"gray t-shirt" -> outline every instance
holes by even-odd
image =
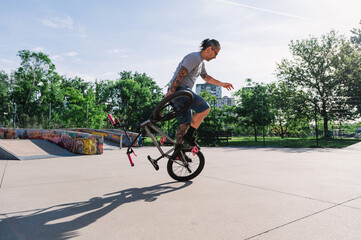
[[[185,56],[178,66],[170,83],[170,87],[177,75],[182,66],[184,66],[188,71],[188,73],[183,79],[179,86],[183,86],[188,87],[192,89],[194,85],[196,80],[200,75],[201,74],[206,74],[205,65],[202,59],[201,54],[200,52],[194,52]]]

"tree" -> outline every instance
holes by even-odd
[[[309,97],[307,96],[305,92],[296,89],[284,82],[277,83],[272,83],[268,85],[269,90],[270,92],[271,108],[274,115],[272,126],[277,135],[281,136],[283,138],[288,135],[292,132],[298,132],[302,125],[309,122],[313,117],[313,110],[314,106],[312,102],[308,101]]]
[[[61,122],[64,127],[86,127],[86,99],[83,92],[79,89],[75,87],[65,86],[74,81],[70,80],[72,79],[67,79],[65,85],[63,82],[62,93],[64,95],[65,103],[64,110],[61,117],[62,121]],[[79,82],[79,79],[75,79],[74,83],[75,82]]]
[[[114,91],[115,85],[114,81],[108,80],[102,80],[100,81],[96,81],[95,84],[95,100],[96,104],[100,105],[104,105],[104,110],[107,112],[111,112],[113,107],[112,104],[115,100],[114,98],[115,93]]]
[[[217,98],[207,91],[201,91],[200,96],[206,101],[207,101],[211,108],[211,110],[207,116],[204,119],[198,130],[198,132],[208,132],[212,131],[213,132],[217,132],[223,130],[224,124],[222,120],[222,113],[221,109],[216,106],[217,100]]]
[[[357,44],[361,44],[361,29],[356,29],[355,27],[352,31],[351,29],[351,33],[353,33],[353,37],[352,35],[350,39],[352,43]],[[361,25],[361,20],[360,23]]]
[[[55,99],[57,99],[58,94],[54,94],[54,90],[59,86],[59,77],[55,71],[55,66],[47,55],[41,52],[32,52],[28,50],[22,50],[17,53],[21,60],[21,66],[13,73],[14,83],[13,90],[11,94],[11,98],[17,105],[18,118],[17,121],[22,126],[26,127],[29,123],[26,119],[30,119],[40,118],[40,121],[43,122],[44,113],[49,109],[49,103]],[[45,116],[49,116],[46,113]]]
[[[282,81],[296,89],[304,91],[308,97],[308,102],[312,102],[313,98],[318,98],[318,107],[323,120],[325,135],[328,131],[328,122],[330,118],[335,117],[330,110],[337,97],[345,90],[345,79],[339,77],[337,65],[338,59],[343,56],[341,50],[346,43],[344,36],[338,36],[334,30],[320,38],[312,37],[310,39],[293,41],[289,45],[291,53],[294,56],[292,60],[283,59],[277,66],[277,77]]]
[[[10,121],[11,114],[10,105],[10,86],[9,77],[4,71],[0,71],[0,125],[4,125],[5,126],[9,125]]]
[[[93,88],[90,88],[85,97],[86,105],[87,105],[88,119],[84,118],[87,120],[86,127],[89,128],[95,128],[100,129],[106,126],[105,121],[107,118],[106,114],[104,114],[105,105],[100,105],[96,103],[96,97]]]
[[[121,78],[117,80],[109,91],[112,92],[112,97],[111,101],[112,110],[119,118],[122,124],[130,124],[139,123],[148,119],[151,115],[157,103],[161,100],[162,96],[161,90],[152,79],[144,74],[131,74],[131,72],[124,72],[120,74]]]
[[[150,92],[154,97],[154,99],[158,99],[161,94],[162,96],[161,88],[157,85],[155,81],[144,73],[140,74],[141,73],[135,72],[134,74],[130,71],[124,71],[119,73],[120,77],[120,80],[124,80],[131,79],[138,83],[143,87],[144,87],[148,88]]]
[[[343,100],[347,102],[347,104],[357,108],[359,115],[361,112],[361,51],[361,30],[354,28],[351,32],[353,33],[348,44],[345,44],[342,49],[342,54],[337,63],[338,72],[337,73],[339,78],[341,78],[345,80],[346,91],[342,93],[344,98]],[[347,112],[356,113],[352,109]]]
[[[100,128],[104,127],[104,120],[106,119],[106,115],[104,112],[105,104],[98,104],[96,101],[96,94],[94,93],[93,86],[91,83],[85,81],[78,77],[73,78],[75,79],[63,79],[61,84],[62,94],[64,98],[64,109],[61,116],[62,122],[65,127],[79,127],[96,128]]]
[[[263,131],[264,126],[268,126],[272,121],[274,116],[271,110],[270,92],[267,87],[257,83],[253,83],[251,79],[245,80],[250,84],[254,84],[254,87],[243,88],[237,91],[235,95],[238,99],[236,101],[237,104],[235,110],[239,121],[246,126],[252,128],[255,136],[255,140],[257,143],[257,137],[259,133],[260,127]]]

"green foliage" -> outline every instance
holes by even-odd
[[[271,110],[274,116],[273,122],[271,124],[272,128],[276,135],[281,136],[281,138],[292,135],[302,135],[302,129],[307,128],[309,122],[313,120],[314,107],[313,103],[309,101],[309,96],[304,92],[284,82],[279,82],[278,84],[274,83],[267,85],[270,92]]]
[[[149,119],[156,104],[161,100],[162,96],[161,90],[152,79],[144,74],[131,74],[131,72],[120,73],[120,78],[115,83],[111,82],[111,88],[107,90],[111,94],[109,107],[114,114],[118,116],[122,124],[135,124]]]
[[[3,71],[0,71],[0,114],[1,112],[0,116],[0,124],[6,126],[10,124],[11,114],[10,92],[10,83],[8,75]]]
[[[200,126],[198,130],[199,132],[206,131],[218,131],[222,130],[223,126],[223,122],[221,120],[220,110],[219,108],[215,106],[217,102],[217,98],[207,91],[202,91],[200,95],[202,97],[207,101],[211,108],[211,110],[204,120]]]
[[[61,85],[63,85],[62,92],[64,96],[65,103],[65,107],[61,117],[64,127],[86,127],[86,103],[87,105],[86,96],[86,92],[79,89],[77,83],[82,83],[80,84],[85,85],[77,79],[72,80],[70,79]],[[75,83],[73,87],[65,86],[72,82]]]
[[[350,39],[351,42],[355,44],[361,44],[361,29],[357,29],[355,27],[352,31],[351,29],[351,33],[353,34]],[[361,20],[360,23],[361,25]]]
[[[132,79],[143,87],[148,88],[150,92],[154,98],[158,99],[161,94],[162,96],[161,88],[157,85],[155,81],[144,73],[142,74],[136,72],[133,74],[132,72],[128,71],[124,71],[119,73],[120,77],[120,80],[123,80]]]
[[[161,89],[152,79],[145,74],[126,72],[121,72],[119,79],[115,81],[107,80],[96,81],[95,83],[86,82],[78,77],[68,79],[55,73],[55,66],[46,54],[39,52],[32,52],[28,50],[21,50],[18,54],[21,60],[20,67],[12,73],[10,77],[4,72],[0,70],[0,109],[3,114],[0,115],[0,123],[5,126],[10,126],[15,118],[16,127],[67,128],[81,127],[96,128],[108,127],[107,112],[113,112],[119,116],[123,123],[136,123],[148,119],[154,107],[160,100],[162,96]]]
[[[13,80],[11,85],[12,91],[10,97],[13,103],[17,105],[16,121],[18,126],[23,127],[28,127],[33,126],[32,122],[36,122],[40,125],[46,127],[49,120],[47,114],[43,115],[49,108],[49,104],[53,101],[55,106],[61,102],[61,97],[57,91],[59,87],[60,78],[55,71],[55,66],[46,54],[41,53],[31,52],[28,50],[22,50],[17,53],[21,60],[21,65],[12,75]],[[39,116],[41,120],[38,120]]]
[[[248,88],[244,88],[236,92],[235,96],[238,97],[237,101],[237,105],[235,109],[235,113],[236,113],[239,121],[246,127],[252,128],[254,133],[255,138],[256,142],[260,130],[262,132],[265,126],[269,125],[273,121],[274,117],[271,107],[271,99],[272,97],[268,87],[260,84],[254,83],[249,79],[245,80],[249,83],[254,84],[254,87]]]
[[[360,38],[361,40],[361,30],[354,29],[353,33],[358,35],[351,37],[351,41],[344,45],[341,49],[341,53],[338,58],[336,62],[337,73],[337,77],[344,80],[344,90],[339,94],[340,96],[339,102],[342,104],[338,103],[337,102],[338,108],[342,110],[337,112],[339,116],[339,121],[343,121],[356,118],[354,116],[358,117],[356,113],[360,114],[361,112],[361,49]],[[356,108],[357,112],[353,109]]]
[[[323,118],[325,133],[328,129],[328,123],[330,119],[338,119],[337,111],[340,109],[350,108],[345,100],[341,98],[347,90],[347,81],[340,72],[345,72],[343,68],[342,59],[348,59],[347,53],[345,50],[349,44],[343,36],[339,36],[333,31],[330,32],[319,39],[315,37],[304,40],[291,41],[290,50],[293,56],[292,60],[283,59],[277,67],[277,76],[281,81],[295,89],[301,90],[308,99],[304,102],[312,102],[315,97],[318,104],[317,108]]]

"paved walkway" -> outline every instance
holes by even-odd
[[[136,150],[135,167],[130,167],[125,154],[125,149],[105,151],[104,155],[67,157],[22,161],[0,160],[0,239],[8,240],[17,239],[49,240],[72,239],[173,239],[223,239],[296,240],[359,240],[361,235],[361,149],[295,149],[273,148],[202,148],[207,163],[200,176],[188,183],[175,182],[167,175],[165,162],[160,162],[161,168],[157,173],[145,157],[149,154],[153,157],[159,156],[154,147],[143,147]]]

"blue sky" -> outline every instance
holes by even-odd
[[[74,0],[0,0],[0,69],[9,73],[19,67],[19,59],[16,55],[19,50],[26,49],[33,51],[41,51],[49,55],[56,66],[57,72],[68,77],[78,76],[88,81],[95,81],[95,79],[116,79],[118,71],[136,71],[150,75],[162,88],[167,84],[180,60],[188,53],[199,50],[200,42],[206,38],[216,38],[221,44],[222,49],[216,59],[206,63],[207,73],[222,81],[232,82],[237,90],[245,85],[244,79],[251,78],[257,82],[269,82],[276,81],[274,74],[277,62],[284,58],[290,58],[288,44],[293,40],[309,38],[310,35],[319,37],[333,29],[348,37],[352,28],[360,28],[361,12],[361,0],[306,0],[302,1],[288,0],[155,0],[120,0],[116,1]],[[203,83],[203,79],[198,79],[196,83]],[[224,90],[224,95],[231,95]]]

